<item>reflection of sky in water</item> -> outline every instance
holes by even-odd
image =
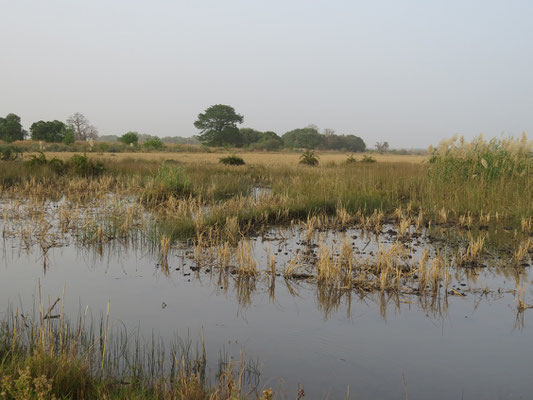
[[[169,259],[170,273],[167,277],[157,265],[157,257],[148,251],[118,246],[103,249],[103,254],[69,247],[51,249],[48,254],[46,274],[42,269],[43,260],[39,247],[35,246],[28,251],[20,250],[18,243],[8,239],[1,244],[3,257],[0,269],[0,301],[31,309],[40,279],[44,303],[52,303],[66,290],[66,314],[75,317],[87,306],[96,317],[104,312],[108,299],[111,303],[111,318],[122,320],[130,330],[139,327],[146,339],[153,333],[170,339],[176,334],[197,338],[204,329],[208,358],[213,364],[222,349],[237,357],[243,347],[248,357],[259,360],[263,385],[277,387],[282,379],[284,388],[291,396],[300,381],[311,398],[328,395],[332,398],[343,397],[349,384],[352,398],[390,398],[402,395],[405,376],[410,398],[506,398],[532,393],[533,385],[530,379],[533,331],[527,324],[530,311],[525,311],[523,328],[516,320],[516,302],[514,294],[503,291],[483,295],[478,289],[516,288],[512,275],[504,277],[494,268],[483,269],[477,281],[471,281],[460,269],[454,285],[468,294],[465,298],[449,296],[447,308],[443,303],[422,306],[420,298],[412,296],[382,298],[379,293],[363,295],[352,292],[349,300],[346,294],[338,302],[326,303],[318,294],[316,285],[302,281],[286,282],[281,276],[276,278],[273,299],[271,281],[264,273],[252,286],[239,286],[237,276],[226,272],[224,281],[215,268],[205,268],[198,273],[189,269],[196,263],[187,257],[191,249],[176,250]],[[279,272],[290,258],[307,251],[302,232],[274,229],[266,237],[253,240],[255,257],[261,270],[267,267],[267,248],[275,257]],[[357,229],[345,233],[363,258],[375,256],[377,244],[374,237],[364,237]],[[342,243],[341,236],[322,233],[324,240],[331,244]],[[528,285],[525,298],[531,303],[531,293]],[[421,246],[429,246],[422,237]],[[421,253],[415,249],[415,258]]]

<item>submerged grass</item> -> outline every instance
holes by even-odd
[[[91,164],[102,166],[100,176],[59,174],[44,161],[38,167],[19,160],[0,161],[0,198],[59,199],[63,197],[75,202],[96,202],[110,195],[133,198],[138,207],[150,213],[157,223],[155,242],[164,236],[172,240],[196,238],[201,234],[235,242],[236,238],[275,224],[289,224],[295,221],[305,221],[314,216],[329,217],[329,222],[323,219],[317,228],[324,228],[324,224],[373,226],[377,233],[383,221],[394,219],[396,210],[409,210],[408,215],[398,223],[402,236],[414,220],[419,227],[429,224],[459,227],[463,229],[512,229],[531,230],[533,187],[531,168],[531,145],[524,136],[521,140],[492,141],[487,143],[478,138],[469,144],[452,141],[443,142],[434,152],[430,164],[390,162],[343,164],[329,164],[315,168],[297,165],[269,165],[248,163],[238,168],[216,164],[182,163],[172,160],[163,162],[126,158],[118,160],[107,158]],[[106,236],[104,228],[95,227],[93,236]],[[257,189],[266,191],[257,196]]]
[[[64,318],[62,311],[54,312],[62,305],[59,299],[49,307],[39,306],[39,315],[33,318],[16,311],[0,322],[0,399],[9,400],[94,399],[155,399],[198,400],[273,399],[273,390],[258,391],[257,386],[250,388],[245,383],[245,375],[254,369],[242,360],[236,362],[227,357],[219,361],[219,370],[211,384],[208,374],[204,344],[193,353],[190,342],[178,341],[171,345],[166,356],[163,343],[154,340],[150,343],[142,343],[139,339],[111,327],[108,314],[96,325],[86,325],[85,319],[81,318],[74,324]]]

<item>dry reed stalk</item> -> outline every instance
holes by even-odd
[[[225,241],[223,245],[219,245],[217,248],[218,262],[219,264],[223,269],[227,269],[229,267],[231,260],[231,248],[229,242]]]
[[[438,216],[439,220],[440,223],[445,224],[448,222],[448,211],[443,207],[439,212]]]
[[[167,275],[169,272],[168,255],[171,243],[171,238],[167,236],[163,235],[160,240],[160,262],[161,268]]]
[[[423,209],[419,209],[419,211],[416,220],[416,225],[417,231],[421,231],[420,230],[424,223],[424,214],[422,210]]]
[[[474,263],[478,261],[483,252],[486,236],[481,234],[477,239],[473,239],[470,234],[469,242],[465,253],[461,252],[460,251],[459,258],[461,264]]]
[[[253,253],[253,243],[249,240],[241,240],[238,244],[236,251],[236,259],[238,267],[237,270],[239,274],[247,276],[255,276],[258,274],[257,265]]]
[[[519,264],[524,260],[525,260],[529,253],[533,251],[533,241],[529,238],[528,238],[521,241],[518,247],[515,251],[513,255],[512,260],[513,264],[517,265]]]
[[[410,218],[401,218],[398,228],[398,236],[401,237],[409,236],[410,233],[409,228],[411,224],[411,222]]]
[[[521,229],[523,233],[527,234],[531,232],[532,232],[533,220],[530,216],[529,218],[523,217],[521,220]]]

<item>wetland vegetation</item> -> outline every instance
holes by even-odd
[[[512,314],[510,329],[532,338],[524,317],[533,305],[532,279],[533,231],[533,164],[531,144],[524,135],[521,139],[484,140],[480,137],[469,143],[457,138],[444,141],[419,162],[399,157],[393,160],[347,155],[327,161],[327,154],[295,154],[292,162],[277,163],[273,154],[238,153],[227,158],[241,158],[244,162],[207,162],[199,156],[119,157],[88,152],[83,155],[36,153],[19,158],[14,151],[0,163],[0,210],[4,263],[11,268],[22,268],[18,260],[31,258],[42,270],[25,275],[35,279],[60,269],[61,250],[94,255],[97,264],[113,264],[108,260],[142,253],[157,277],[142,290],[164,291],[162,280],[185,282],[203,293],[209,287],[210,308],[222,296],[230,299],[242,313],[253,314],[259,298],[270,304],[290,298],[317,309],[324,324],[334,325],[339,311],[353,319],[353,307],[368,307],[384,319],[407,308],[440,321],[450,318],[450,308],[462,309],[469,304],[505,305],[496,318]],[[0,336],[0,396],[8,399],[31,398],[213,398],[283,398],[283,392],[266,372],[267,383],[246,384],[250,369],[242,356],[237,363],[227,360],[209,372],[203,344],[193,356],[188,345],[170,346],[165,357],[157,342],[131,344],[120,331],[108,346],[109,307],[97,326],[85,327],[80,316],[75,328],[68,320],[79,318],[73,313],[56,312],[65,297],[55,294],[61,301],[44,305],[40,298],[32,319],[15,307],[6,315]],[[365,372],[351,365],[336,388],[323,393],[310,383],[311,391],[296,386],[293,378],[287,380],[291,397],[346,396],[346,391],[357,394],[359,379],[350,377]],[[291,371],[305,383],[318,376],[306,366],[305,354]],[[282,316],[265,312],[271,325],[284,329]],[[400,378],[399,385],[376,397],[407,392]],[[417,398],[417,381],[409,381],[409,392]],[[272,328],[259,323],[267,342]],[[375,387],[358,392],[364,397],[374,394]],[[2,278],[4,289],[11,284]],[[122,292],[117,283],[117,299]]]

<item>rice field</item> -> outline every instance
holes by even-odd
[[[7,398],[62,398],[228,398],[494,398],[526,397],[533,390],[528,375],[533,331],[527,322],[533,306],[533,170],[531,142],[524,138],[466,142],[458,137],[443,142],[426,156],[370,155],[376,162],[364,162],[358,153],[352,162],[346,154],[318,152],[319,166],[300,165],[298,153],[239,153],[246,165],[229,167],[218,162],[224,153],[71,154],[59,153],[27,154],[24,160],[0,161],[0,229],[2,233],[2,268],[0,272],[0,299],[9,305],[0,337],[1,395]],[[69,388],[45,365],[56,359],[67,370],[74,362],[81,385]]]

